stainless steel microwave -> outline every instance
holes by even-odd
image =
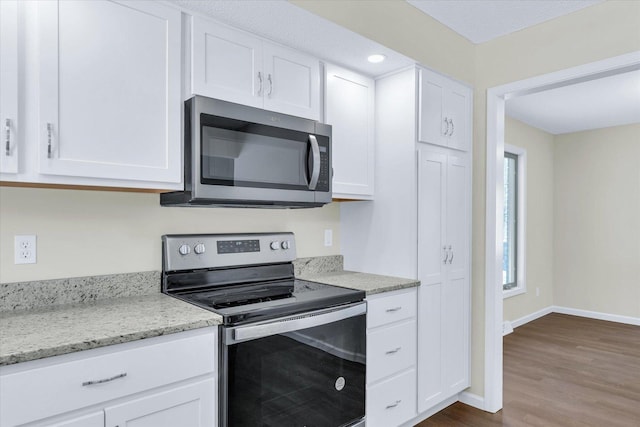
[[[233,206],[256,207],[288,207],[295,208],[318,207],[330,202],[332,197],[331,126],[314,121],[200,96],[195,96],[185,102],[184,177],[185,189],[181,191],[161,194],[161,206]]]

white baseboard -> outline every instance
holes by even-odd
[[[640,318],[636,317],[617,315],[599,312],[585,310],[558,306],[553,306],[553,312],[557,313],[577,316],[614,322],[640,326]]]
[[[617,315],[599,312],[585,310],[559,306],[550,306],[510,322],[512,327],[516,328],[544,316],[551,313],[565,314],[595,319],[640,326],[640,318],[636,317]]]
[[[459,394],[458,398],[460,402],[465,404],[476,408],[481,410],[485,410],[484,405],[484,398],[475,394],[468,392],[464,391]]]
[[[511,321],[512,328],[516,328],[546,315],[552,313],[554,308],[552,305],[548,307],[544,308],[528,315],[522,317],[518,319]]]

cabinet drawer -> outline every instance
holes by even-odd
[[[393,322],[417,316],[416,315],[416,307],[417,303],[416,288],[405,291],[396,292],[389,294],[384,294],[368,298],[367,328],[372,328]]]
[[[141,346],[119,345],[112,346],[112,350],[95,355],[88,354],[86,358],[78,358],[79,353],[51,358],[51,364],[14,373],[4,374],[0,378],[0,426],[10,426],[40,419],[96,404],[197,376],[213,372],[215,365],[216,334],[213,328],[207,333],[182,335],[176,333],[175,338],[167,341],[167,337],[153,338],[137,343]],[[68,356],[76,356],[70,362]],[[96,354],[96,349],[87,352]]]
[[[416,343],[417,339],[416,330],[416,321],[412,320],[395,325],[387,327],[368,333],[367,338],[367,383],[369,384],[400,371],[411,367],[416,364]]]
[[[416,372],[414,368],[397,376],[393,377],[367,389],[366,414],[366,420],[367,427],[387,427],[400,425],[416,415]]]

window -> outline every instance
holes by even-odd
[[[525,218],[526,196],[525,191],[526,165],[526,151],[521,148],[505,145],[504,162],[504,203],[503,226],[503,289],[505,297],[516,295],[526,292],[525,273]]]

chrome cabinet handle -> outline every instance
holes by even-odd
[[[401,306],[397,306],[397,307],[386,309],[386,312],[390,313],[391,312],[395,312],[401,310],[402,308]]]
[[[5,155],[7,156],[11,156],[11,133],[10,128],[11,124],[11,120],[7,118],[5,121],[6,142],[5,151]]]
[[[51,123],[47,123],[47,158],[51,159],[52,157],[52,138],[53,126]]]
[[[118,379],[123,378],[127,376],[126,372],[114,376],[112,377],[98,380],[94,380],[88,381],[82,383],[82,386],[87,386],[104,383],[112,381]]]
[[[443,264],[447,264],[448,260],[449,254],[447,250],[446,246],[443,246],[443,250],[445,255],[443,260]]]
[[[449,136],[452,136],[454,132],[455,128],[454,123],[452,119],[449,119],[451,126],[451,130]]]
[[[259,87],[257,92],[258,96],[262,96],[263,86],[263,78],[261,72],[258,72],[258,75]]]
[[[446,127],[443,133],[444,136],[447,136],[449,131],[449,121],[447,117],[446,118],[445,116],[444,121]]]
[[[386,409],[391,409],[397,407],[401,402],[401,400],[396,400],[395,403],[391,404],[386,406]]]
[[[267,80],[269,83],[269,90],[267,94],[270,97],[272,95],[273,89],[273,83],[271,74],[268,74],[268,76]]]
[[[392,350],[386,351],[385,354],[388,355],[394,354],[400,351],[401,349],[401,347],[398,347]]]
[[[449,261],[449,264],[452,264],[454,257],[454,251],[452,250],[452,246],[449,246],[449,249],[451,253],[451,257]]]
[[[312,172],[310,180],[308,187],[311,190],[315,190],[319,179],[321,163],[319,145],[315,136],[316,135],[309,135],[309,140],[311,145],[312,159],[313,162],[312,167]]]

